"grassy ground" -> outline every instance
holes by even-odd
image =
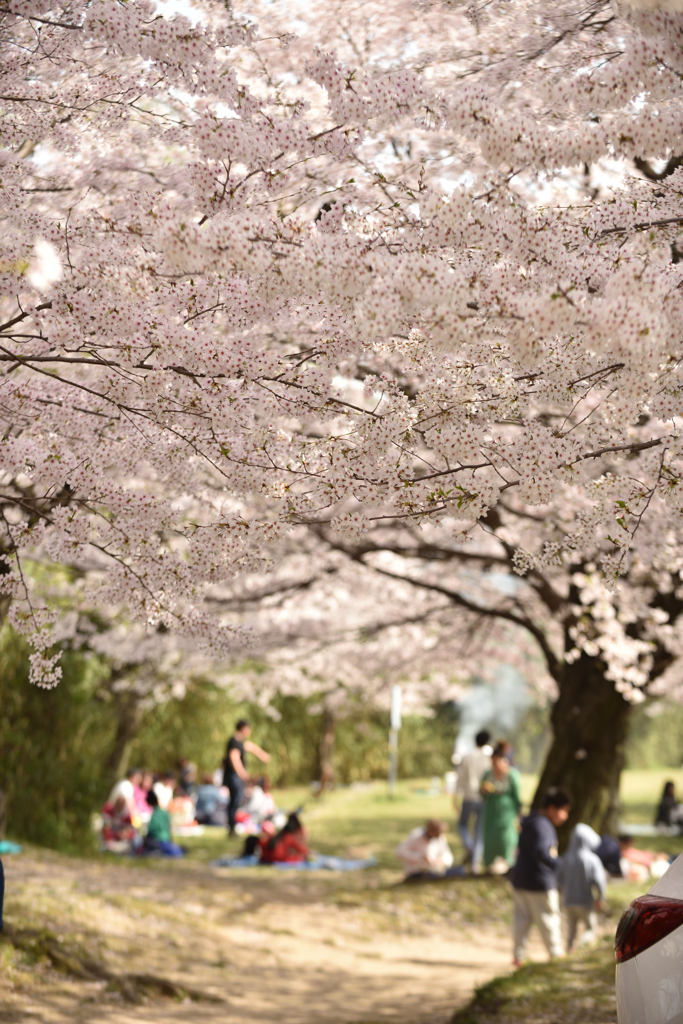
[[[595,948],[575,953],[561,961],[530,963],[511,974],[502,975],[481,986],[467,1006],[454,1014],[451,1024],[568,1024],[612,1024],[617,1021],[614,988],[614,958],[612,936],[624,908],[635,898],[644,892],[648,886],[614,880],[610,885],[605,908],[601,915],[603,938]]]
[[[530,964],[510,975],[497,978],[481,987],[470,1004],[452,1017],[452,1024],[540,1024],[610,1024],[617,1021],[614,993],[614,965],[611,944],[607,939],[594,949],[574,955],[560,962]]]
[[[457,855],[462,851],[453,824],[452,802],[447,795],[427,796],[429,782],[420,780],[399,783],[394,797],[389,797],[386,784],[379,782],[337,789],[316,800],[304,786],[275,792],[276,803],[285,810],[293,810],[303,805],[302,818],[309,833],[309,845],[320,853],[354,857],[376,856],[380,867],[397,868],[394,849],[410,830],[430,817],[439,817],[451,823],[449,838]],[[243,844],[240,838],[227,839],[223,829],[210,829],[203,837],[186,841],[192,859],[209,860],[223,853],[237,853]]]
[[[81,943],[117,972],[124,970],[132,935],[156,934],[160,960],[149,962],[143,937],[135,940],[146,971],[166,975],[175,955],[171,936],[186,930],[186,948],[198,948],[208,926],[227,929],[218,943],[245,945],[245,936],[264,959],[263,977],[254,975],[254,985],[274,985],[269,957],[281,958],[282,976],[276,998],[286,1005],[290,958],[304,981],[310,1024],[325,1020],[377,1022],[389,1019],[421,1024],[428,1019],[412,1012],[396,987],[401,976],[415,1002],[435,1000],[428,1020],[445,1024],[459,1000],[448,991],[449,964],[461,958],[462,985],[479,985],[494,974],[502,974],[479,989],[473,1002],[455,1017],[456,1024],[607,1024],[614,1021],[613,962],[610,941],[623,908],[648,887],[614,881],[610,886],[602,926],[606,939],[596,950],[554,964],[534,963],[509,976],[511,903],[510,884],[499,878],[462,879],[423,885],[403,885],[394,849],[410,830],[432,816],[446,819],[456,861],[463,855],[449,797],[429,794],[429,781],[402,781],[391,799],[384,783],[341,788],[316,801],[304,787],[276,792],[277,804],[287,811],[304,805],[302,814],[313,850],[345,856],[376,856],[378,868],[347,875],[328,873],[292,876],[261,868],[219,872],[207,871],[207,862],[225,853],[238,854],[244,840],[227,838],[223,829],[207,830],[204,836],[185,840],[190,852],[184,861],[137,860],[106,855],[80,862],[83,876],[72,860],[48,852],[28,851],[26,876],[10,879],[7,896],[8,921],[17,929],[47,929],[70,949]],[[683,792],[683,772],[663,770],[624,772],[622,791],[624,822],[650,822],[664,782],[670,777]],[[362,1001],[357,978],[364,971],[367,1013],[323,1005],[324,971],[343,957],[349,961],[331,989]],[[35,994],[31,978],[53,969],[26,951],[13,953],[0,945],[0,962],[11,956],[19,987],[30,1000]],[[637,844],[673,854],[683,851],[683,837],[642,837]],[[473,953],[472,974],[464,953],[470,940],[488,943],[499,959],[480,969],[487,953]],[[196,985],[222,986],[220,976],[198,965]],[[522,778],[522,794],[527,805],[534,793],[534,777]],[[282,1022],[299,1020],[294,1011],[280,1014]],[[74,1019],[68,1000],[64,995],[65,1019]],[[239,968],[253,970],[251,959]],[[207,924],[194,934],[200,918]],[[51,883],[43,887],[41,871]],[[416,972],[407,981],[405,970]],[[536,958],[544,956],[536,944]]]
[[[455,827],[452,800],[446,795],[429,796],[429,780],[400,781],[394,797],[389,797],[385,783],[378,782],[337,789],[316,800],[305,786],[276,791],[277,804],[287,811],[303,806],[302,816],[309,831],[310,845],[321,853],[355,857],[373,855],[377,857],[380,867],[397,868],[394,849],[410,830],[431,817],[441,818],[449,823],[449,840],[457,860],[463,853]],[[623,809],[622,818],[625,823],[650,823],[665,781],[671,778],[679,792],[683,792],[683,770],[656,769],[652,770],[631,770],[623,772],[621,795]],[[237,854],[244,842],[237,838],[228,840],[223,829],[209,829],[203,837],[185,840],[191,860],[207,861],[226,853]],[[654,836],[638,839],[638,845],[675,855],[683,851],[683,837]],[[536,778],[530,775],[522,775],[522,799],[527,807],[535,792]]]

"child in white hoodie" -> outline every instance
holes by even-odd
[[[583,923],[583,932],[577,945],[584,945],[596,940],[597,912],[603,904],[606,888],[606,874],[603,864],[595,852],[600,844],[600,837],[589,825],[577,824],[572,833],[567,851],[558,867],[558,884],[560,888],[568,927],[567,942],[568,953],[574,948],[578,924]]]

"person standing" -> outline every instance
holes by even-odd
[[[519,852],[512,876],[514,907],[514,943],[513,964],[520,967],[525,957],[528,934],[532,925],[536,923],[551,960],[563,956],[559,899],[557,884],[558,857],[556,828],[567,820],[572,799],[562,789],[550,789],[545,795],[542,809],[533,811],[523,820],[519,840]]]
[[[561,892],[568,930],[567,939],[567,951],[571,952],[574,946],[579,922],[583,924],[583,933],[577,945],[582,946],[593,942],[597,937],[597,912],[603,906],[606,890],[606,871],[596,852],[601,846],[601,837],[588,825],[580,823],[575,826],[570,839],[568,849],[558,866],[557,879]]]
[[[459,767],[456,788],[456,797],[461,797],[461,804],[458,825],[458,831],[465,849],[465,864],[470,864],[474,874],[478,871],[481,864],[483,846],[482,819],[482,801],[481,786],[484,774],[491,766],[492,749],[489,745],[490,735],[486,730],[481,730],[475,738],[476,748],[463,757]]]
[[[226,756],[224,760],[224,773],[223,784],[228,788],[230,795],[230,801],[228,807],[228,830],[230,835],[235,834],[235,815],[244,801],[244,791],[246,783],[250,781],[250,777],[246,769],[246,753],[251,753],[265,763],[270,762],[270,755],[257,745],[249,740],[251,729],[249,721],[242,719],[237,722],[234,733],[227,745]]]
[[[483,856],[484,866],[487,870],[500,858],[512,867],[518,840],[518,831],[517,824],[521,806],[519,775],[516,769],[510,766],[510,745],[500,740],[493,751],[491,758],[491,769],[485,772],[481,783],[483,828]]]

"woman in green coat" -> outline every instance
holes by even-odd
[[[514,863],[515,853],[518,842],[518,818],[521,808],[519,781],[519,772],[510,766],[509,753],[509,744],[500,741],[492,753],[492,768],[483,775],[481,790],[483,801],[483,860],[485,869],[489,869],[496,858],[503,858],[510,866]]]

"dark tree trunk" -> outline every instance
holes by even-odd
[[[534,800],[534,806],[540,805],[545,791],[552,786],[568,790],[574,800],[570,816],[560,835],[561,848],[565,846],[570,831],[577,822],[589,823],[597,832],[615,834],[618,827],[619,804],[618,799],[620,774],[625,764],[625,749],[632,706],[615,689],[613,682],[605,678],[605,665],[598,659],[583,654],[576,663],[563,665],[559,685],[559,696],[551,715],[553,740]]]
[[[123,778],[129,767],[132,746],[140,728],[143,715],[143,707],[137,696],[130,694],[122,694],[116,699],[117,727],[113,746],[108,761],[111,778],[115,780]]]

